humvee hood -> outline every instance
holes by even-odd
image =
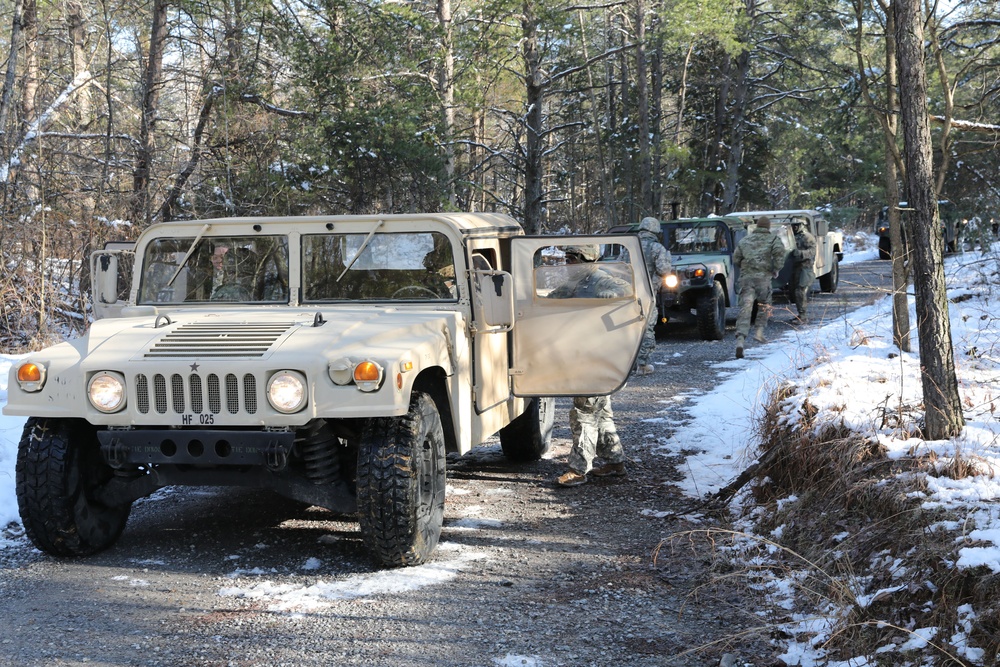
[[[352,348],[363,346],[369,355],[376,348],[408,348],[449,331],[458,314],[447,311],[400,310],[393,308],[350,308],[319,311],[261,313],[259,309],[218,314],[183,311],[142,322],[132,318],[96,322],[89,333],[89,349],[86,356],[86,366],[95,368],[121,364],[123,353],[127,353],[131,362],[205,359],[264,360],[285,355],[318,354],[349,354]]]

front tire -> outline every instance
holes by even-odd
[[[839,262],[836,255],[834,255],[831,270],[819,279],[821,291],[827,293],[834,293],[838,287],[839,281]]]
[[[521,462],[537,461],[549,451],[554,421],[555,399],[550,397],[534,398],[523,413],[499,431],[499,436],[502,450],[505,456],[512,461]]]
[[[699,332],[704,340],[720,340],[724,337],[726,308],[725,303],[725,295],[721,283],[715,280],[711,294],[699,297],[696,303],[696,310]]]
[[[124,529],[131,510],[131,503],[108,507],[98,499],[98,492],[114,475],[113,471],[103,460],[93,426],[80,420],[44,419],[32,417],[26,421],[17,456],[16,467],[16,492],[20,515],[27,535],[40,550],[55,556],[86,556],[106,549],[115,543]]]
[[[439,411],[428,394],[413,392],[407,414],[400,417],[370,419],[364,430],[358,453],[357,496],[360,530],[365,543],[384,564],[390,566],[420,565],[429,558],[438,543],[443,522],[446,479],[445,442]]]
[[[891,239],[888,237],[881,236],[878,241],[878,254],[880,260],[887,260],[891,259]]]

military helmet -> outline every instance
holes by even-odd
[[[655,234],[659,234],[661,230],[660,223],[655,217],[644,217],[639,224],[639,231],[647,231]]]
[[[597,246],[593,245],[586,245],[582,246],[569,246],[564,251],[566,255],[573,255],[579,257],[582,261],[593,262],[597,260],[599,256],[599,251]]]

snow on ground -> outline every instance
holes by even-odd
[[[665,453],[682,452],[687,455],[686,478],[680,486],[695,498],[719,490],[748,465],[754,436],[753,420],[772,388],[785,381],[794,384],[797,393],[789,401],[799,406],[806,395],[825,419],[837,419],[860,432],[877,436],[893,457],[934,452],[943,468],[954,455],[977,459],[983,473],[958,480],[930,476],[925,504],[965,508],[969,521],[967,538],[979,545],[962,547],[956,568],[983,566],[1000,573],[1000,510],[994,502],[1000,497],[1000,423],[995,412],[1000,389],[1000,299],[990,297],[996,283],[998,245],[988,256],[972,251],[945,259],[955,359],[967,424],[959,438],[931,443],[909,437],[907,431],[881,421],[886,409],[899,411],[903,425],[917,419],[921,393],[916,333],[912,353],[897,354],[891,344],[891,302],[887,297],[818,328],[792,331],[765,345],[748,347],[746,360],[722,362],[717,368],[722,377],[716,390],[687,404],[693,420],[656,446]],[[429,565],[329,583],[318,581],[311,586],[277,587],[263,578],[220,590],[220,595],[263,598],[275,609],[296,610],[326,606],[330,600],[347,595],[383,594],[411,590],[449,580],[482,554],[458,552],[443,542],[440,557]],[[24,418],[0,416],[0,528],[18,522],[14,485],[15,454]],[[790,639],[784,657],[789,665],[827,664],[814,642]],[[844,263],[875,259],[877,251],[871,237],[858,237],[860,251],[847,253]],[[467,517],[445,528],[459,531],[496,527],[487,518]],[[6,402],[8,368],[18,357],[0,356],[0,405]],[[536,657],[506,656],[495,664],[522,664]],[[964,656],[973,662],[983,652],[968,645]],[[916,631],[912,642],[934,634],[935,628]],[[0,534],[0,549],[12,545]],[[962,612],[967,620],[975,616],[971,608]],[[823,298],[813,300],[813,309],[821,307]],[[808,627],[822,636],[823,627]],[[911,322],[917,321],[911,300]],[[956,530],[958,526],[940,526],[941,530]],[[961,628],[952,640],[961,640]],[[786,418],[797,418],[791,409]],[[868,664],[857,659],[851,665]]]

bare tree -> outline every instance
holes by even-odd
[[[910,224],[913,274],[918,316],[917,324],[925,411],[925,438],[932,440],[946,439],[958,435],[964,425],[955,369],[943,261],[943,241],[934,184],[930,127],[926,100],[927,80],[924,62],[924,33],[920,0],[895,0],[896,37],[900,80],[900,107],[907,175],[907,191],[912,223]]]
[[[148,52],[143,81],[139,144],[133,175],[133,187],[132,220],[137,223],[148,224],[152,215],[150,208],[150,183],[154,149],[154,131],[157,119],[165,43],[167,36],[167,0],[154,0]]]
[[[885,189],[890,227],[890,245],[895,251],[891,255],[893,284],[893,342],[902,351],[910,351],[910,326],[907,294],[908,274],[908,255],[904,251],[901,215],[898,205],[900,198],[899,179],[905,180],[905,165],[898,147],[898,72],[896,56],[895,10],[889,0],[876,0],[884,15],[884,58],[885,70],[882,78],[883,100],[878,104],[871,86],[869,73],[875,69],[866,60],[863,39],[865,28],[864,16],[868,0],[853,0],[856,21],[855,42],[854,47],[857,60],[859,78],[865,103],[878,120],[882,131],[885,159]]]

